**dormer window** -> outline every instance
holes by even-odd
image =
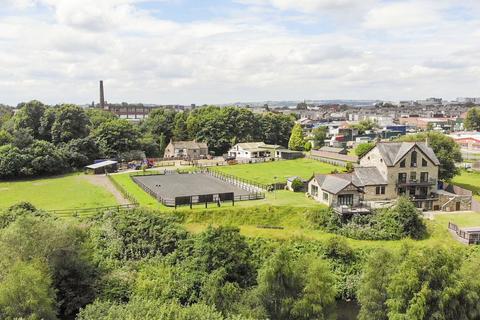
[[[403,168],[407,167],[406,166],[406,159],[403,159],[400,163],[400,167]]]
[[[417,167],[417,153],[416,151],[412,151],[411,156],[411,167]]]
[[[423,167],[427,167],[428,165],[428,164],[427,160],[423,158],[422,161],[422,165]]]

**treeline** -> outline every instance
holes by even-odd
[[[477,319],[480,315],[480,277],[477,270],[480,259],[477,251],[466,247],[445,248],[441,247],[422,247],[406,241],[398,251],[352,249],[343,238],[335,237],[325,241],[307,241],[299,239],[283,242],[264,239],[248,239],[242,236],[237,228],[227,227],[209,228],[198,234],[191,234],[183,228],[181,215],[167,215],[141,210],[116,213],[105,213],[81,222],[59,220],[24,203],[5,210],[0,216],[0,318],[101,320],[106,319],[327,319],[336,319],[338,300],[352,299],[360,303],[360,319]]]
[[[0,106],[0,178],[24,177],[62,173],[82,168],[96,159],[111,158],[128,161],[141,158],[143,154],[148,157],[161,157],[167,144],[171,139],[180,140],[195,140],[207,143],[211,151],[220,156],[234,143],[258,140],[277,144],[286,145],[294,122],[293,118],[284,115],[270,113],[258,115],[246,109],[231,107],[223,108],[207,107],[188,112],[178,112],[167,109],[155,109],[146,120],[138,124],[119,119],[111,113],[97,109],[86,109],[73,105],[46,106],[37,100],[18,105],[18,111],[14,114],[11,108]]]

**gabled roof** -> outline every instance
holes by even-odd
[[[333,194],[336,194],[343,190],[348,186],[352,184],[354,185],[352,181],[352,173],[345,173],[343,174],[315,174],[314,177],[322,190],[324,190]]]
[[[436,165],[440,165],[440,162],[431,148],[427,146],[427,144],[423,142],[380,142],[375,146],[379,151],[384,161],[387,166],[395,166],[410,150],[416,146],[427,157]],[[364,156],[369,153],[368,151]]]
[[[207,144],[202,142],[190,141],[172,141],[171,143],[175,149],[204,149],[208,148]]]

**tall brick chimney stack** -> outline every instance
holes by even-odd
[[[105,104],[104,93],[104,89],[103,82],[104,81],[100,80],[100,107],[103,109],[105,109]]]

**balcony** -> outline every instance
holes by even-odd
[[[431,193],[427,195],[419,195],[409,196],[410,200],[413,201],[421,201],[430,200],[435,201],[439,199],[439,195],[436,193]]]
[[[355,214],[369,214],[373,211],[370,205],[364,203],[354,206],[343,205],[333,206],[333,208],[334,212],[342,216],[347,217],[351,216]]]
[[[425,180],[420,179],[412,180],[397,180],[396,185],[397,183],[397,187],[405,187],[420,186],[418,187],[427,186],[432,186],[437,184],[437,179],[430,178],[428,179],[423,179]]]

